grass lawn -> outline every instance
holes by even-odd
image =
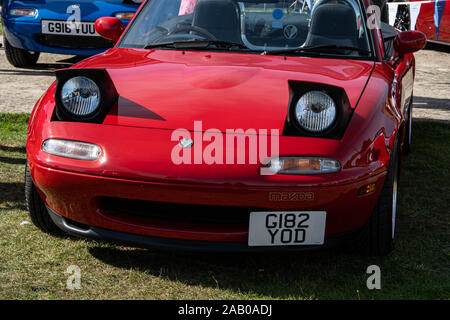
[[[390,255],[381,259],[356,256],[345,252],[324,251],[291,255],[182,255],[171,253],[157,253],[147,250],[129,248],[70,238],[55,238],[42,233],[32,225],[21,226],[22,221],[30,221],[26,211],[23,192],[26,130],[29,114],[0,115],[0,299],[286,299],[448,299],[450,295],[449,225],[450,181],[449,165],[450,161],[450,125],[422,122],[415,123],[413,155],[405,160],[400,188],[401,192],[399,213],[397,249]],[[381,268],[382,290],[369,291],[366,287],[366,267],[376,264]],[[67,268],[75,264],[81,268],[81,290],[66,290]]]

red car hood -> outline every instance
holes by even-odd
[[[194,130],[194,121],[202,121],[202,130],[215,129],[224,132],[228,129],[278,129],[282,131],[287,116],[290,93],[288,81],[303,81],[327,84],[344,88],[348,96],[352,107],[356,106],[374,67],[374,62],[353,60],[298,57],[266,56],[249,54],[206,52],[185,52],[169,50],[155,50],[114,49],[98,56],[83,66],[87,68],[106,68],[112,79],[120,96],[118,107],[113,109],[106,119],[104,124],[171,129]]]

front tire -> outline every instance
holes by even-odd
[[[31,52],[27,50],[22,49],[13,47],[5,37],[4,38],[5,50],[7,59],[11,65],[15,67],[22,68],[26,68],[35,66],[39,58],[40,54],[39,52]]]
[[[378,256],[383,256],[388,254],[394,249],[397,214],[398,190],[400,159],[397,139],[390,159],[387,176],[380,196],[373,212],[357,239],[356,247],[358,252],[365,255]]]
[[[25,169],[25,194],[28,211],[31,219],[34,225],[44,232],[53,235],[58,236],[63,234],[62,230],[58,228],[51,218],[44,203],[36,189],[29,170],[27,165]]]

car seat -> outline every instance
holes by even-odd
[[[200,27],[208,31],[219,40],[236,43],[241,43],[240,20],[240,13],[239,8],[235,1],[229,0],[199,0],[194,10],[192,26]]]
[[[311,18],[311,26],[304,47],[327,45],[358,47],[358,42],[359,36],[356,21],[357,21],[354,9],[350,6],[338,3],[327,3],[318,6],[313,10],[313,14]]]

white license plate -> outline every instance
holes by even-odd
[[[79,23],[72,22],[52,20],[41,20],[41,30],[42,34],[66,35],[71,36],[100,36],[95,30],[95,22],[77,22]]]
[[[290,246],[313,245],[324,245],[326,221],[326,212],[320,211],[314,212],[251,212],[250,219],[249,235],[248,246]]]

